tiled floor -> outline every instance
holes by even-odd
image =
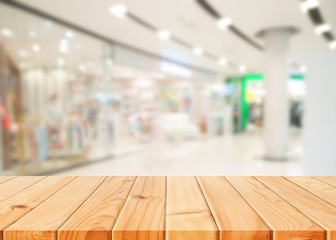
[[[245,133],[241,134],[215,138],[215,137],[196,140],[177,142],[164,142],[151,144],[141,151],[121,157],[97,163],[58,173],[57,175],[160,175],[302,175],[302,157],[303,149],[300,137],[296,133],[290,138],[289,161],[281,162],[268,161],[263,159],[263,142],[261,133]]]

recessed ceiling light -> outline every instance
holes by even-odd
[[[336,50],[336,41],[332,41],[334,42],[330,42],[329,45],[330,49],[332,50]]]
[[[320,25],[315,28],[315,32],[317,35],[321,35],[322,33],[327,32],[331,30],[331,26],[328,24],[322,24]]]
[[[9,29],[5,28],[1,30],[1,34],[6,37],[10,38],[14,36],[14,33]]]
[[[219,58],[219,64],[223,66],[226,66],[228,62],[229,61],[225,58],[221,58],[220,60]]]
[[[196,47],[193,49],[193,53],[198,56],[202,55],[203,53],[203,49],[200,47]]]
[[[73,32],[69,30],[70,31],[66,31],[65,36],[70,39],[74,37],[74,33]]]
[[[125,18],[126,15],[128,10],[127,9],[124,5],[120,4],[116,4],[118,5],[112,6],[109,10],[109,12],[113,15],[119,18]]]
[[[301,10],[303,13],[307,13],[310,10],[318,7],[319,5],[319,1],[317,0],[305,0],[307,1],[303,1],[301,4]]]
[[[227,17],[220,19],[217,23],[218,28],[222,30],[226,30],[232,23],[232,22],[231,18]]]
[[[41,48],[40,47],[38,44],[34,44],[32,47],[32,50],[35,52],[39,52]]]
[[[66,39],[62,39],[60,42],[59,49],[60,52],[65,54],[69,52],[69,45],[67,40]]]
[[[86,72],[87,69],[86,68],[84,65],[81,65],[78,67],[81,72]]]
[[[30,30],[28,34],[30,36],[28,37],[35,38],[37,37],[37,35],[36,31],[32,30]]]
[[[245,73],[247,70],[246,66],[242,65],[239,67],[239,71],[242,73]]]
[[[166,30],[162,30],[157,33],[159,34],[157,34],[160,39],[164,40],[168,40],[170,37],[170,32]]]
[[[299,67],[301,68],[299,69],[301,73],[306,73],[308,69],[307,66],[303,65]]]

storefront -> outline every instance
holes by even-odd
[[[224,130],[223,119],[226,90],[223,77],[215,73],[166,60],[98,38],[87,35],[66,25],[61,25],[55,21],[37,16],[1,3],[0,8],[0,22],[10,24],[5,26],[0,23],[1,64],[1,112],[1,140],[0,155],[2,163],[1,170],[3,174],[40,174],[85,163],[113,157],[121,152],[125,153],[136,150],[137,146],[163,140],[183,140],[199,138],[203,135],[221,135]]]
[[[263,75],[247,75],[242,78],[241,85],[242,85],[241,92],[241,128],[245,131],[248,127],[253,128],[261,128],[263,125],[263,110],[265,95],[266,93],[264,84],[265,84]],[[289,120],[292,127],[300,128],[302,127],[303,115],[304,99],[306,92],[306,85],[304,77],[301,75],[293,75],[289,78],[287,87],[288,91],[288,97],[290,112],[290,118]]]

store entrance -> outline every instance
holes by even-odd
[[[264,122],[263,115],[264,117],[264,105],[266,93],[265,86],[264,77],[261,75],[246,75],[242,80],[242,129],[249,131],[257,131],[262,129]],[[304,80],[302,76],[292,76],[288,81],[288,86],[289,118],[289,123],[292,130],[300,131],[303,126],[304,104],[304,99],[306,92],[306,85]]]

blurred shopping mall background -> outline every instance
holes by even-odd
[[[336,27],[336,2],[331,0],[92,0],[0,0],[0,175],[37,175],[46,174],[81,175],[334,175],[336,171]]]

